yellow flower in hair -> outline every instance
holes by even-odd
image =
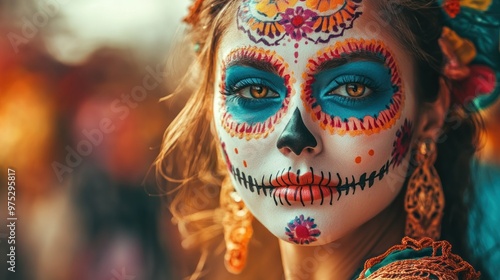
[[[454,31],[447,27],[444,27],[442,36],[450,43],[453,50],[459,61],[463,65],[468,65],[475,57],[477,53],[476,49],[473,43],[469,40],[465,39],[461,37]]]
[[[462,7],[466,7],[477,10],[482,11],[487,11],[489,8],[492,2],[492,0],[460,0],[460,6]]]
[[[296,4],[298,0],[255,0],[254,3],[256,3],[255,8],[258,12],[264,15],[269,18],[275,18],[278,14],[283,12],[288,8],[292,7]]]
[[[346,4],[347,0],[306,0],[306,6],[311,9],[313,9],[319,12],[324,12],[330,10],[337,10]]]

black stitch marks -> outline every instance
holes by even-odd
[[[337,173],[335,175],[339,183],[335,186],[326,186],[318,187],[318,184],[288,186],[284,183],[279,186],[273,186],[272,182],[286,172],[286,169],[279,171],[275,174],[271,174],[267,179],[264,175],[259,181],[250,175],[247,175],[238,168],[232,166],[231,171],[234,179],[252,193],[256,192],[257,194],[272,197],[276,205],[291,205],[290,197],[287,194],[288,189],[292,190],[296,194],[292,197],[294,201],[299,201],[305,207],[305,200],[302,196],[302,190],[309,187],[312,193],[312,187],[319,188],[321,200],[312,199],[310,205],[316,201],[321,205],[328,201],[331,206],[333,203],[333,197],[334,193],[338,193],[337,201],[343,195],[348,195],[351,189],[353,195],[358,187],[363,191],[366,187],[371,188],[375,182],[382,180],[384,176],[388,174],[391,160],[387,160],[385,164],[378,169],[371,172],[365,172],[356,179],[353,175],[350,177],[344,177]],[[327,176],[321,173],[324,180],[328,177],[328,184],[332,179],[332,175],[329,171]],[[296,172],[300,175],[300,169]],[[330,196],[329,200],[324,198]]]

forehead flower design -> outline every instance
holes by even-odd
[[[317,14],[309,10],[304,10],[301,6],[295,9],[289,8],[282,14],[282,18],[280,22],[284,27],[287,34],[293,39],[300,41],[302,37],[313,32],[312,28],[314,24],[314,20],[317,18]]]
[[[362,0],[243,0],[238,12],[238,28],[247,34],[251,40],[257,43],[261,42],[269,46],[278,45],[280,41],[288,37],[296,41],[300,41],[303,39],[317,43],[326,43],[332,38],[342,36],[346,29],[352,28],[354,20],[361,15],[360,7]]]

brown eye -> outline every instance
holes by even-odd
[[[268,87],[260,85],[253,85],[242,88],[238,92],[238,94],[242,97],[249,99],[255,99],[274,98],[279,97],[280,95],[272,90]]]
[[[358,98],[362,98],[368,96],[373,93],[373,90],[368,87],[365,84],[361,83],[352,82],[350,83],[346,83],[341,85],[328,93],[328,95],[337,95],[355,99]]]
[[[363,95],[364,94],[366,90],[366,86],[362,84],[358,83],[349,83],[345,85],[347,94],[351,97],[359,97]]]
[[[270,90],[266,87],[260,86],[251,86],[250,88],[250,92],[251,96],[258,99],[259,98],[263,98],[267,96],[269,91]]]

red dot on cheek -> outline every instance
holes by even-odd
[[[369,150],[368,154],[371,156],[375,155],[374,154],[374,150],[372,149],[370,150]]]
[[[360,156],[359,156],[355,158],[355,162],[358,164],[361,163],[361,159],[362,160]]]
[[[310,236],[308,228],[304,226],[300,225],[298,225],[295,230],[296,236],[299,238],[308,238]]]

